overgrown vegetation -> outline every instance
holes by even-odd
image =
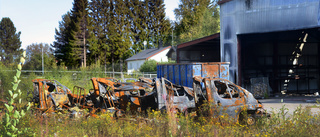
[[[220,120],[216,120],[204,117],[201,117],[196,119],[188,115],[187,117],[181,116],[176,116],[176,125],[175,125],[168,126],[170,122],[168,116],[157,111],[150,112],[148,119],[115,120],[108,114],[103,114],[98,118],[90,118],[70,119],[68,115],[58,114],[48,116],[48,118],[41,118],[38,116],[33,115],[29,112],[28,116],[23,119],[23,126],[28,126],[32,127],[37,136],[41,136],[45,135],[50,136],[319,136],[320,132],[317,127],[319,126],[320,120],[319,114],[312,115],[309,109],[303,108],[297,108],[291,117],[287,117],[281,110],[278,112],[272,112],[273,118],[258,120],[256,125],[252,126],[242,125],[238,123],[221,123],[226,116],[221,116]],[[173,134],[173,126],[175,126],[176,130]]]
[[[141,65],[140,70],[140,72],[156,72],[157,71],[157,67],[155,66],[157,66],[157,62],[154,60],[147,60]]]
[[[146,60],[141,66],[139,70],[141,72],[156,72],[157,70],[157,64],[172,64],[176,62],[171,60],[164,62],[158,62],[154,60]]]
[[[205,117],[196,118],[191,116],[192,114],[187,115],[186,117],[178,115],[173,122],[172,118],[168,118],[168,114],[157,111],[150,112],[147,119],[143,119],[141,115],[138,119],[131,119],[127,116],[127,120],[122,119],[116,120],[112,118],[110,114],[101,114],[100,118],[84,117],[79,119],[71,118],[68,112],[64,112],[53,114],[42,115],[35,110],[27,111],[25,117],[21,118],[18,126],[16,128],[23,129],[30,126],[29,132],[33,132],[38,136],[320,136],[320,132],[317,128],[320,122],[320,114],[312,114],[309,108],[304,108],[300,107],[295,110],[293,114],[288,115],[288,111],[285,107],[278,111],[269,112],[273,115],[268,119],[264,118],[257,121],[256,125],[252,126],[243,125],[238,123],[229,123],[227,122],[221,123],[221,121],[227,121],[225,116],[220,116],[219,119],[213,119]],[[31,91],[32,87],[31,79],[36,78],[56,79],[57,80],[71,89],[75,85],[81,86],[89,90],[92,86],[89,79],[92,77],[104,77],[104,74],[96,73],[88,73],[84,70],[79,73],[71,73],[65,71],[61,68],[51,73],[45,73],[45,75],[40,77],[35,74],[22,73],[22,78],[18,88],[20,88],[22,93],[22,98],[23,104],[26,104],[26,91]],[[9,79],[4,81],[14,81]],[[2,113],[2,118],[5,113]]]
[[[0,133],[5,136],[17,136],[24,135],[24,136],[28,135],[28,131],[29,127],[23,127],[19,128],[20,120],[22,118],[26,115],[25,110],[20,107],[22,102],[21,97],[22,93],[20,89],[18,89],[18,86],[21,81],[20,79],[22,66],[25,62],[26,52],[23,52],[23,56],[20,58],[20,62],[17,66],[16,73],[13,77],[12,88],[13,89],[8,90],[9,95],[7,97],[7,102],[4,103],[5,109],[4,109],[5,114],[2,118],[1,124]],[[29,102],[26,111],[28,111],[29,110],[31,106]],[[18,102],[15,101],[19,100],[18,101]]]

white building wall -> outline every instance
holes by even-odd
[[[159,53],[155,55],[148,59],[150,60],[153,59],[151,60],[156,60],[158,62],[167,62],[168,61],[168,57],[166,55],[170,49],[171,48],[168,48]]]
[[[127,69],[128,67],[127,72],[129,74],[134,72],[132,71],[137,71],[139,70],[141,65],[146,61],[144,60],[134,60],[132,61],[127,61]],[[150,60],[154,60],[158,62],[166,62],[168,61],[168,57],[166,55],[170,49],[171,48],[166,49],[159,53],[147,59]]]
[[[133,73],[131,72],[135,71],[139,70],[140,66],[146,61],[144,60],[135,60],[131,61],[127,61],[128,74]]]

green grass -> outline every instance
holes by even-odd
[[[202,117],[196,118],[188,116],[187,117],[181,116],[176,117],[175,125],[169,124],[173,122],[169,120],[168,116],[157,111],[150,112],[148,118],[144,119],[125,118],[120,120],[113,119],[109,114],[103,114],[98,118],[91,118],[93,117],[74,119],[76,118],[69,118],[68,114],[53,114],[42,117],[30,112],[22,121],[21,127],[31,127],[36,136],[81,136],[159,136],[320,136],[320,132],[318,129],[320,122],[319,114],[312,115],[309,108],[297,108],[291,116],[284,116],[281,110],[278,112],[272,112],[272,118],[265,118],[258,120],[256,124],[252,126],[242,125],[238,123],[223,123],[218,122],[224,117],[220,117],[220,120],[215,120],[210,118]]]

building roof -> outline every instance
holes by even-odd
[[[148,59],[157,54],[169,48],[171,48],[171,46],[166,46],[168,47],[163,47],[157,48],[147,49],[138,53],[127,59],[125,61],[139,60],[143,60]]]
[[[167,57],[171,52],[176,52],[177,47],[176,46],[172,46],[169,50],[167,54],[166,53]]]
[[[216,42],[220,42],[220,33],[215,33],[217,34],[214,34],[204,37],[197,39],[187,42],[180,44],[177,46],[177,49],[179,49],[190,46],[193,46],[201,43],[203,46],[203,44],[207,44],[211,45],[211,44]]]

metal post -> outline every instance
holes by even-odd
[[[84,53],[84,68],[86,68],[86,44],[85,39],[86,41],[85,36],[85,31],[84,34],[84,38],[83,42],[84,46],[83,48],[84,52],[83,55]]]
[[[145,41],[143,42],[144,46],[144,50],[146,50],[147,49],[146,44],[147,46],[147,41]]]
[[[43,53],[43,44],[42,46],[42,74],[44,77],[44,66]]]
[[[173,44],[174,37],[173,34],[173,27],[172,29],[172,39],[171,46],[173,47],[174,42]]]

